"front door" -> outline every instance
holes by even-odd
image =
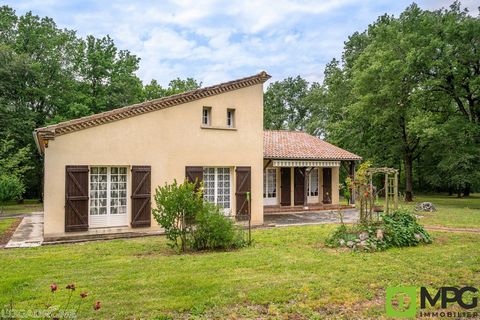
[[[332,193],[332,169],[330,168],[323,168],[323,203],[326,204],[331,204],[332,202],[332,197],[331,199]]]
[[[91,228],[100,227],[128,226],[127,209],[127,167],[115,167],[99,166],[90,168],[89,199],[89,225]]]
[[[294,204],[297,205],[303,205],[304,203],[305,189],[305,168],[300,168],[296,167],[295,169],[294,167]]]
[[[281,200],[280,202],[282,206],[290,206],[291,204],[291,169],[289,168],[281,168]]]

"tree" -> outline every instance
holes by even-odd
[[[295,78],[290,78],[275,82],[269,85],[264,95],[264,128],[269,129],[275,129],[304,130],[307,126],[310,115],[309,109],[305,101],[309,88],[308,82],[299,76]]]
[[[2,174],[0,177],[0,214],[3,213],[3,206],[6,202],[11,200],[20,199],[25,190],[24,186],[18,177],[14,175],[10,175]]]
[[[146,101],[164,97],[189,91],[198,89],[201,87],[201,83],[192,78],[187,78],[184,80],[177,78],[169,82],[169,86],[167,88],[163,88],[157,81],[153,79],[149,84],[145,85],[143,92],[143,99]]]

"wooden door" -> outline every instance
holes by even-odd
[[[280,202],[282,206],[290,206],[291,204],[291,169],[289,168],[281,168],[281,200]]]
[[[332,169],[330,168],[323,168],[323,203],[326,204],[331,204],[332,202]]]
[[[298,168],[298,167],[294,169],[294,205],[302,205],[304,204],[305,184],[305,168]]]

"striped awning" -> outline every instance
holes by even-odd
[[[272,166],[275,167],[340,167],[340,161],[322,160],[273,160]]]

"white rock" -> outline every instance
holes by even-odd
[[[359,234],[359,239],[362,241],[366,240],[366,238],[367,240],[369,236],[367,232],[363,232]]]
[[[376,236],[377,239],[382,240],[383,240],[384,236],[383,230],[381,229],[377,229]]]

